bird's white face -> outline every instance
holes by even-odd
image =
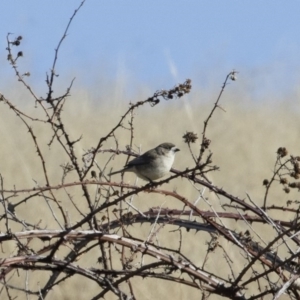
[[[174,147],[169,150],[165,151],[165,155],[164,155],[162,160],[164,165],[166,169],[168,169],[167,173],[170,170],[174,162],[175,156],[175,154],[178,148]]]
[[[163,176],[168,173],[172,167],[175,157],[175,153],[180,150],[175,146],[170,149],[164,149],[164,156],[163,154],[160,160],[160,166],[159,164],[160,173],[163,174],[165,174],[161,176]]]

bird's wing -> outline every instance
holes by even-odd
[[[125,167],[130,167],[138,165],[142,165],[147,164],[155,159],[155,155],[152,154],[148,151],[142,155],[138,157],[137,157],[129,162],[128,163]]]

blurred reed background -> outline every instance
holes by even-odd
[[[253,96],[252,86],[245,83],[252,81],[241,73],[236,81],[227,86],[220,102],[221,109],[217,110],[210,121],[207,136],[211,141],[210,150],[213,154],[213,164],[219,166],[220,170],[208,175],[214,184],[241,198],[245,198],[247,192],[258,206],[262,206],[265,189],[262,184],[263,179],[271,177],[278,147],[285,146],[293,155],[299,155],[299,89],[293,87],[284,94],[269,93]],[[193,165],[187,146],[183,141],[182,137],[186,131],[193,131],[201,138],[203,123],[217,98],[226,74],[218,74],[207,88],[200,85],[196,78],[191,78],[193,87],[191,93],[182,99],[162,100],[160,104],[152,108],[148,104],[136,111],[134,118],[134,146],[137,151],[139,146],[142,152],[154,147],[163,142],[174,142],[181,150],[177,155],[173,168],[181,170]],[[82,138],[75,148],[79,157],[96,144],[117,122],[127,109],[129,103],[144,100],[156,92],[155,88],[136,85],[129,82],[131,93],[123,92],[124,85],[117,83],[104,84],[100,81],[93,87],[73,86],[62,115],[68,132],[73,139]],[[4,189],[12,189],[31,188],[45,185],[41,164],[27,129],[8,107],[1,103],[0,133],[1,139],[1,152],[0,171],[4,179]],[[199,299],[199,292],[174,283],[136,278],[134,282],[137,299]],[[43,152],[52,185],[61,184],[62,170],[60,166],[69,160],[56,141],[49,147],[47,146],[52,136],[47,124],[31,123]],[[82,278],[75,277],[53,289],[48,299],[88,299],[98,287]],[[52,229],[57,228],[43,199],[34,199],[15,211],[19,218],[35,223],[39,223],[41,227]],[[34,107],[34,101],[22,86],[17,82],[6,91],[5,96],[20,109],[31,115],[44,116],[40,109]],[[205,242],[209,237],[208,233],[198,232],[184,236],[184,253],[200,266],[203,262],[202,254],[206,252]],[[134,205],[143,211],[155,206],[167,208],[182,208],[182,204],[174,199],[155,194],[143,194],[133,199]],[[186,181],[178,179],[161,188],[175,191],[191,200],[198,198],[198,192]],[[297,197],[296,191],[286,195],[279,185],[271,191],[272,203],[279,205]],[[56,194],[69,212],[71,223],[75,224],[79,219],[79,215],[72,207],[63,190]],[[49,274],[35,272],[30,275],[29,286],[34,290],[49,278]],[[85,201],[80,202],[82,193],[80,188],[72,188],[71,193],[82,212],[87,212],[88,208]],[[117,136],[121,151],[129,144],[129,131],[119,129]],[[146,239],[150,229],[149,224],[136,225],[131,230],[142,239]],[[168,240],[163,240],[163,244],[175,246],[178,235],[171,226],[166,226]],[[225,199],[220,199],[206,190],[205,195],[216,210],[220,210],[221,205],[226,203]],[[108,167],[118,169],[124,165],[126,157],[118,154]],[[248,228],[243,222],[224,221],[239,232]],[[97,159],[98,164],[103,166],[108,158],[108,154],[98,154]],[[96,265],[98,254],[95,249],[95,257],[90,257],[84,264],[92,266]],[[126,173],[125,182],[135,183],[135,176]],[[24,278],[15,276],[12,283],[24,285]],[[103,149],[116,148],[112,139],[104,145]],[[14,253],[15,246],[6,244],[3,250]],[[212,269],[220,268],[218,261],[208,261]],[[204,210],[210,210],[206,203],[199,201],[198,206]],[[65,182],[73,182],[77,178],[71,174],[67,176]],[[192,146],[195,151],[199,150],[199,140]],[[239,253],[239,249],[231,249],[234,257]],[[119,181],[121,176],[116,175],[112,180]],[[1,222],[1,231],[5,232],[4,222]],[[19,224],[12,230],[23,230]],[[237,257],[237,265],[244,262]],[[90,189],[92,193],[97,188],[93,185]],[[117,299],[112,294],[106,299]],[[270,214],[276,219],[276,212]],[[140,179],[138,185],[145,184]],[[167,90],[173,86],[164,86]],[[269,233],[262,231],[262,235]]]

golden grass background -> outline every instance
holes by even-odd
[[[263,179],[271,177],[278,147],[284,146],[295,155],[299,155],[299,92],[295,88],[291,94],[279,96],[271,95],[263,95],[261,101],[252,101],[250,92],[243,81],[236,81],[227,86],[220,102],[222,109],[217,110],[210,121],[207,136],[212,141],[210,149],[213,153],[213,163],[221,168],[208,176],[216,185],[243,199],[248,194],[261,207],[265,190],[262,184]],[[190,94],[182,99],[163,101],[152,109],[148,104],[136,111],[134,119],[134,144],[144,152],[162,142],[174,142],[181,150],[176,157],[174,168],[181,170],[193,164],[187,147],[182,138],[185,131],[193,131],[201,137],[204,121],[216,100],[222,81],[206,89],[195,84]],[[74,87],[63,112],[66,128],[72,138],[76,139],[82,135],[82,139],[75,147],[80,158],[85,151],[96,145],[100,138],[113,127],[128,108],[128,103],[146,99],[156,91],[149,88],[136,86],[137,93],[129,97],[122,97],[122,89],[117,85],[103,86],[100,90]],[[4,179],[4,189],[32,188],[36,185],[44,186],[45,182],[39,158],[27,129],[9,108],[1,103],[0,133],[2,145],[0,149],[1,156],[0,171]],[[133,282],[137,299],[199,299],[200,295],[198,290],[163,281],[135,278]],[[56,142],[49,148],[47,144],[51,137],[51,132],[46,125],[32,122],[32,126],[43,152],[52,185],[60,184],[62,173],[60,165],[69,161]],[[75,276],[51,291],[47,299],[89,299],[91,295],[95,295],[100,288],[90,281]],[[51,229],[58,227],[42,198],[31,200],[16,210],[17,216],[33,224],[40,222],[40,226]],[[184,234],[183,252],[197,265],[201,266],[207,247],[204,243],[210,239],[208,234],[201,232]],[[136,196],[133,201],[134,205],[143,211],[155,206],[174,208],[182,208],[182,204],[173,199],[158,195],[149,194]],[[5,96],[28,114],[43,116],[39,109],[35,108],[32,99],[21,86],[16,84],[15,88],[7,91]],[[162,188],[170,190],[174,190],[193,201],[197,198],[198,194],[192,185],[178,178]],[[179,236],[171,226],[167,226],[158,234],[160,242],[164,245],[176,247]],[[295,200],[299,195],[294,191],[288,195],[284,194],[280,185],[271,191],[272,203],[280,205],[289,199]],[[56,193],[68,211],[72,225],[79,221],[79,215],[72,207],[63,190]],[[33,272],[29,278],[29,287],[35,290],[49,278],[49,273]],[[220,269],[220,275],[227,274],[229,269],[221,267],[222,253],[216,252],[213,257],[220,255],[220,260],[209,260],[208,264],[212,272]],[[89,212],[86,203],[83,199],[79,188],[72,188],[71,192],[75,201],[83,212]],[[131,230],[142,239],[146,239],[151,229],[148,224],[134,226]],[[117,134],[120,149],[124,149],[129,142],[129,131],[118,130]],[[235,271],[239,270],[244,262],[241,258],[240,251],[229,247],[228,251],[236,261]],[[85,266],[96,266],[99,254],[95,251],[79,263]],[[207,197],[216,210],[220,210],[220,205],[227,201],[205,191]],[[249,228],[242,222],[224,221],[230,228],[242,231]],[[2,257],[7,257],[8,253],[16,254],[16,246],[12,243],[3,245]],[[117,169],[123,166],[126,157],[119,155],[108,166]],[[24,288],[24,274],[19,276],[15,275],[11,282]],[[97,162],[101,165],[105,164],[108,154],[97,156]],[[281,215],[271,212],[270,216],[289,220],[289,214]],[[135,178],[130,174],[125,174],[126,182],[134,183]],[[202,201],[197,204],[202,209],[211,209]],[[103,148],[116,147],[111,139]],[[73,182],[77,178],[71,175],[66,178],[66,182]],[[12,230],[22,230],[21,226],[12,223]],[[268,236],[270,231],[260,229],[261,236]],[[4,222],[1,222],[1,232],[6,232]],[[109,294],[106,299],[116,299],[115,295]],[[198,150],[199,142],[194,145],[194,151]],[[113,180],[121,180],[118,174]],[[94,193],[95,187],[91,187],[90,192]],[[137,185],[145,183],[141,179]],[[42,245],[36,243],[33,248]],[[224,246],[231,246],[225,241]],[[215,296],[210,299],[220,299]],[[17,200],[11,199],[12,204]],[[19,294],[20,299],[25,295]]]

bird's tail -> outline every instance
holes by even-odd
[[[124,172],[122,171],[124,170],[117,170],[119,171],[112,172],[107,175],[110,176],[120,173]]]

